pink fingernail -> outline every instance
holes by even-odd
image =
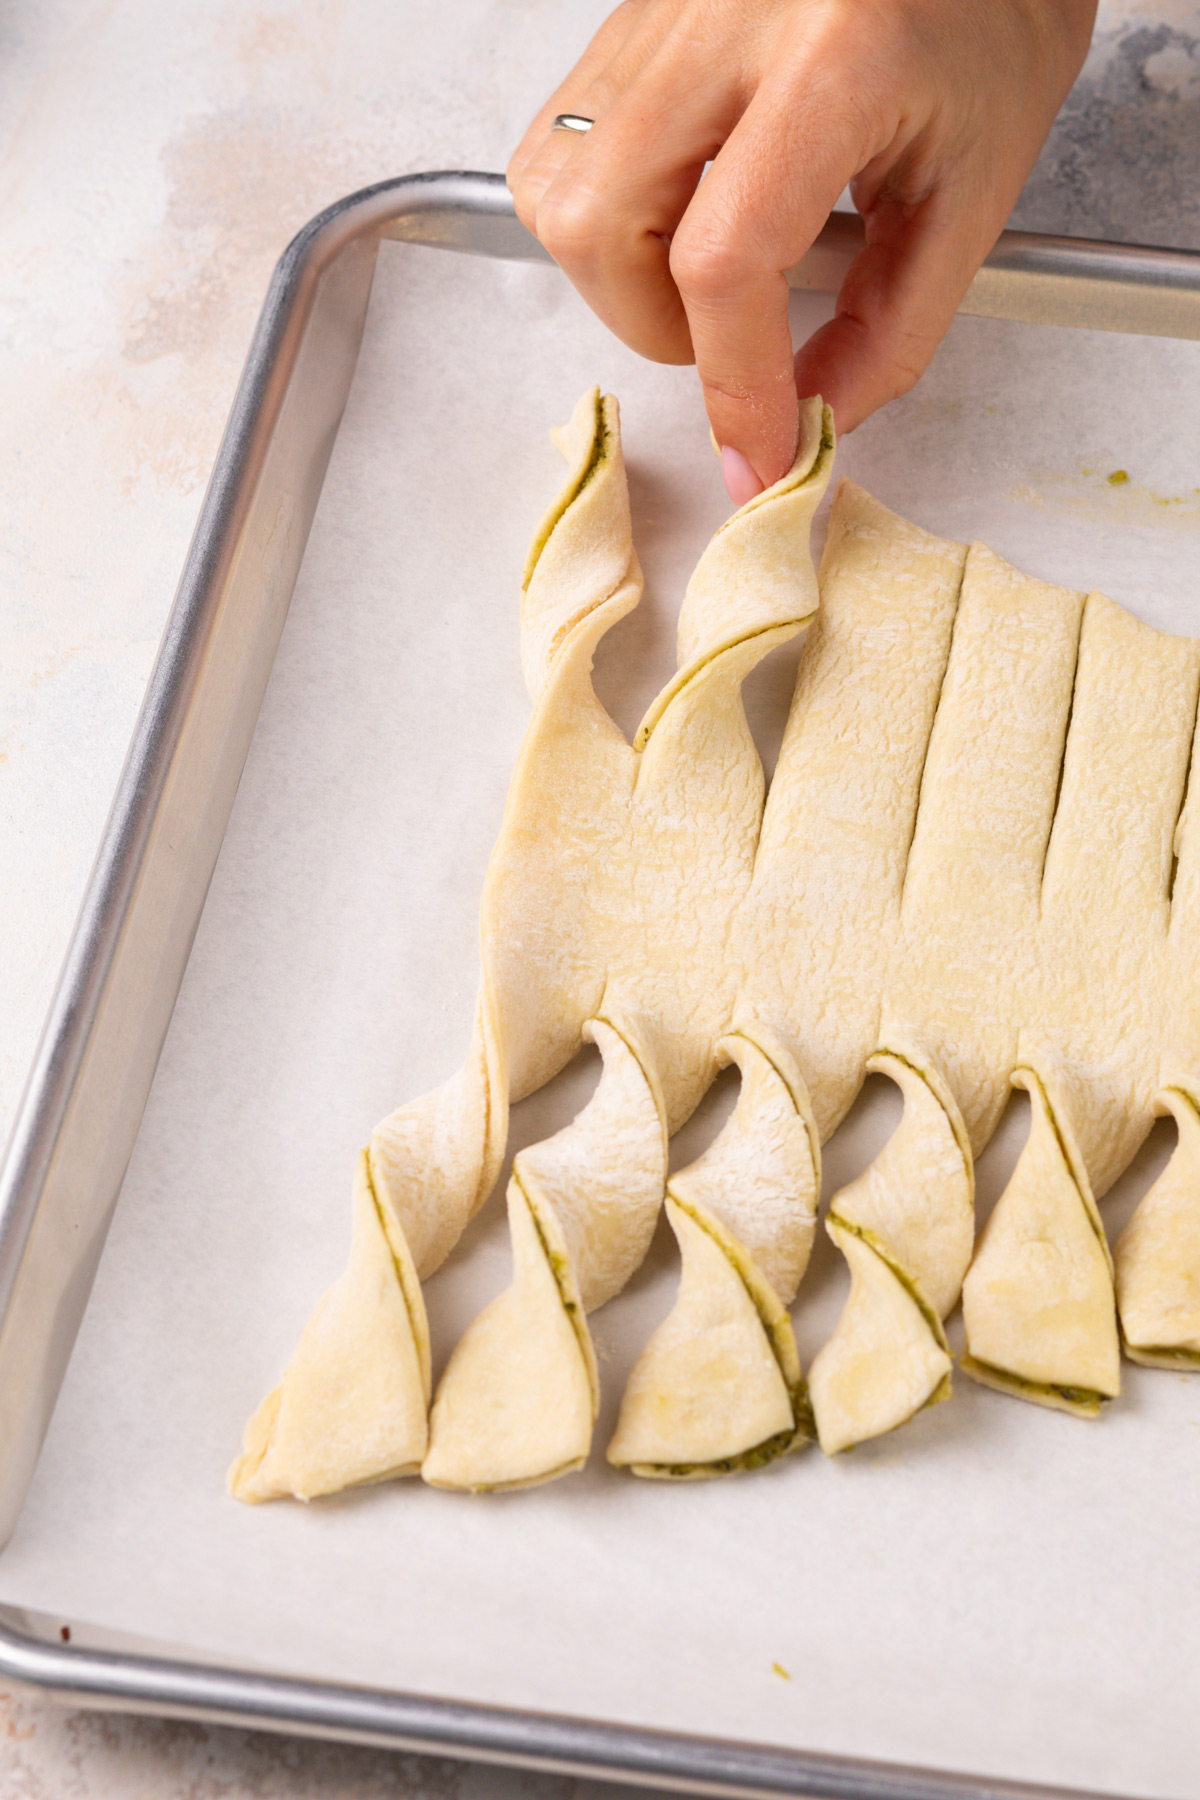
[[[764,485],[759,479],[747,458],[733,447],[723,446],[720,453],[724,480],[730,498],[739,508],[764,491]]]

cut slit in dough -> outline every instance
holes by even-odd
[[[589,675],[596,644],[640,599],[615,400],[590,393],[560,436],[569,474],[534,541],[522,593],[522,660],[534,704],[482,898],[480,999],[468,1058],[456,1077],[383,1121],[369,1144],[377,1222],[356,1207],[351,1269],[316,1314],[282,1386],[256,1417],[236,1481],[245,1498],[314,1493],[417,1466],[425,1398],[415,1280],[439,1266],[493,1186],[503,1158],[508,1105],[561,1070],[591,1028],[614,1072],[602,1110],[520,1157],[511,1197],[515,1286],[469,1329],[441,1385],[426,1475],[482,1488],[548,1478],[587,1455],[596,1399],[585,1311],[617,1291],[640,1261],[663,1189],[663,1140],[690,1116],[726,1055],[740,1062],[744,1090],[728,1134],[670,1189],[683,1273],[677,1307],[640,1362],[612,1449],[620,1462],[656,1473],[739,1467],[803,1432],[803,1390],[776,1316],[808,1259],[821,1141],[847,1113],[869,1067],[882,1066],[905,1089],[904,1121],[874,1166],[839,1195],[832,1230],[852,1269],[851,1303],[812,1371],[817,1424],[830,1447],[888,1428],[943,1391],[941,1324],[968,1257],[971,1165],[996,1127],[1014,1075],[1031,1085],[1035,1130],[963,1283],[970,1374],[1037,1402],[1089,1413],[1120,1390],[1112,1273],[1095,1203],[1138,1149],[1166,1089],[1200,1093],[1200,811],[1185,810],[1200,688],[1200,643],[1152,631],[1109,602],[1026,577],[986,549],[934,538],[844,482],[833,504],[818,588],[807,539],[833,460],[831,419],[818,400],[804,403],[800,451],[790,474],[723,525],[701,557],[680,611],[679,666],[630,745],[597,700]],[[1163,1258],[1193,1258],[1188,1193],[1196,1156],[1181,1118],[1181,1146],[1117,1258],[1129,1350],[1188,1364],[1200,1326],[1160,1280]],[[772,647],[809,630],[770,793],[741,705],[741,683]],[[705,1401],[695,1359],[731,1348],[741,1377]],[[314,1441],[340,1387],[317,1366],[327,1356],[359,1371],[325,1444]],[[345,1299],[388,1244],[394,1274],[359,1313]]]

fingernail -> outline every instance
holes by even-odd
[[[764,485],[759,479],[747,458],[739,451],[729,446],[723,446],[720,453],[724,480],[730,498],[739,508],[764,491]]]

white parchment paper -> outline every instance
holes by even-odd
[[[517,584],[526,541],[560,476],[546,433],[595,379],[621,396],[637,536],[650,582],[642,610],[605,640],[598,685],[628,728],[672,665],[674,612],[690,566],[727,509],[692,373],[642,364],[595,323],[557,274],[385,244],[360,368],[237,805],[98,1281],[20,1529],[0,1561],[0,1599],[280,1670],[760,1741],[1158,1796],[1200,1796],[1200,1383],[1127,1367],[1125,1396],[1096,1424],[1044,1412],[958,1381],[955,1398],[895,1435],[830,1463],[814,1449],[748,1478],[677,1487],[615,1477],[601,1459],[626,1370],[672,1297],[672,1251],[661,1240],[627,1293],[594,1318],[605,1396],[592,1465],[566,1482],[514,1496],[454,1497],[408,1481],[314,1505],[243,1509],[225,1497],[222,1480],[247,1415],[280,1373],[314,1299],[343,1266],[352,1157],[378,1115],[445,1078],[464,1054],[473,1006],[477,897],[527,710],[517,656]],[[987,542],[1026,569],[1110,595],[1160,627],[1200,633],[1200,346],[959,320],[922,387],[846,442],[838,466],[926,527]],[[508,1279],[504,1212],[495,1198],[428,1291],[439,1368],[467,1319]],[[892,1090],[874,1082],[827,1155],[830,1187],[862,1165],[896,1120]],[[832,1326],[845,1290],[838,1258],[819,1250],[795,1311],[806,1360]],[[514,1146],[558,1128],[585,1097],[595,1069],[586,1057],[515,1115]],[[752,711],[769,762],[796,660],[785,652],[755,678]],[[981,1206],[991,1205],[1020,1147],[1024,1114],[1015,1103],[980,1170]],[[1115,1230],[1171,1149],[1161,1126],[1104,1210]],[[731,1098],[726,1079],[683,1135],[686,1160]],[[826,303],[797,300],[796,330],[810,330]]]

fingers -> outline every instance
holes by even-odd
[[[846,181],[864,164],[860,134],[845,132],[843,114],[831,142],[807,95],[803,51],[789,50],[790,80],[763,86],[762,60],[773,47],[758,38],[751,56],[741,41],[745,25],[737,8],[710,8],[702,31],[689,0],[626,0],[533,123],[509,168],[517,214],[544,244],[597,315],[634,350],[663,363],[698,362],[710,422],[725,456],[730,493],[742,502],[785,474],[795,455],[798,419],[784,271],[802,255]],[[596,120],[587,136],[552,131],[553,117],[566,109]]]
[[[907,392],[924,372],[981,264],[999,236],[1085,53],[1092,12],[1090,0],[1063,0],[1044,8],[1029,36],[1030,17],[1021,9],[1007,10],[990,2],[971,22],[969,6],[962,11],[973,32],[958,54],[988,55],[987,80],[977,91],[958,88],[952,43],[940,46],[940,75],[927,97],[926,117],[905,142],[902,132],[853,181],[854,199],[865,220],[867,243],[844,279],[834,316],[796,355],[795,376],[799,394],[820,393],[833,407],[839,432],[853,430],[869,413]]]
[[[585,146],[584,134],[553,130],[553,119],[561,113],[575,113],[596,123],[605,119],[614,103],[651,58],[687,0],[625,0],[604,23],[577,64],[536,115],[509,164],[507,178],[518,215],[530,230],[537,232],[539,208],[546,192]]]
[[[580,59],[535,116],[508,165],[507,178],[520,217],[525,217],[521,207],[530,208],[575,140],[566,133],[551,134],[552,121],[559,113],[572,112],[593,118],[632,75],[661,36],[662,23],[647,15],[659,9],[646,0],[624,0],[605,21]]]
[[[706,161],[717,152],[741,110],[742,96],[723,75],[714,79],[710,65],[715,59],[684,33],[669,43],[681,0],[655,0],[633,16],[634,30],[606,60],[596,45],[539,115],[544,139],[535,146],[536,121],[509,173],[518,214],[554,257],[594,311],[632,348],[658,361],[693,361],[686,313],[671,274],[667,244],[689,204]],[[565,105],[596,121],[586,136],[550,130],[554,113]]]
[[[819,329],[795,355],[795,383],[798,394],[820,393],[833,409],[839,433],[851,431],[876,409],[907,392],[924,372],[981,263],[1001,231],[1008,208],[989,206],[984,196],[959,189],[937,191],[916,208],[882,200],[867,216],[867,243],[844,278],[834,318]]]
[[[624,0],[529,129],[509,168],[516,209],[602,320],[636,351],[665,363],[695,360],[732,497],[741,502],[786,473],[795,453],[799,392],[824,394],[844,431],[912,385],[926,365],[1009,210],[1086,45],[1085,0],[906,0]],[[867,246],[844,282],[835,317],[792,359],[785,272],[804,255],[848,180],[867,221]],[[586,136],[552,131],[553,116],[568,110],[596,121]]]
[[[648,177],[625,106],[606,113],[599,113],[593,130],[571,144],[555,142],[552,154],[539,159],[534,172],[543,189],[531,206],[528,189],[521,191],[524,219],[596,314],[631,348],[655,361],[689,364],[693,359],[686,314],[671,274],[668,241],[686,209],[703,167],[704,157],[687,148],[677,163],[654,160],[654,174]],[[569,133],[555,132],[554,140],[567,140]]]
[[[636,58],[628,46],[601,68],[581,97],[574,89],[570,104],[597,120],[585,138],[550,132],[550,142],[523,164],[514,189],[518,210],[596,313],[633,349],[662,362],[697,361],[713,435],[730,456],[730,494],[741,502],[784,475],[795,456],[798,419],[785,272],[806,250],[845,184],[875,148],[854,108],[828,104],[828,81],[803,79],[792,66],[785,80],[763,83],[738,67],[731,44],[700,47],[684,33],[666,31],[646,54],[646,40],[639,40],[637,70],[618,91],[612,85]]]
[[[801,84],[790,77],[786,86],[764,85],[729,136],[684,215],[671,243],[670,268],[684,307],[709,419],[718,445],[746,460],[760,486],[770,486],[790,468],[797,448],[798,410],[788,309],[787,270],[804,255],[865,152],[859,121],[848,111],[827,106],[819,83]],[[725,457],[727,487],[737,502],[752,496],[736,457]]]

